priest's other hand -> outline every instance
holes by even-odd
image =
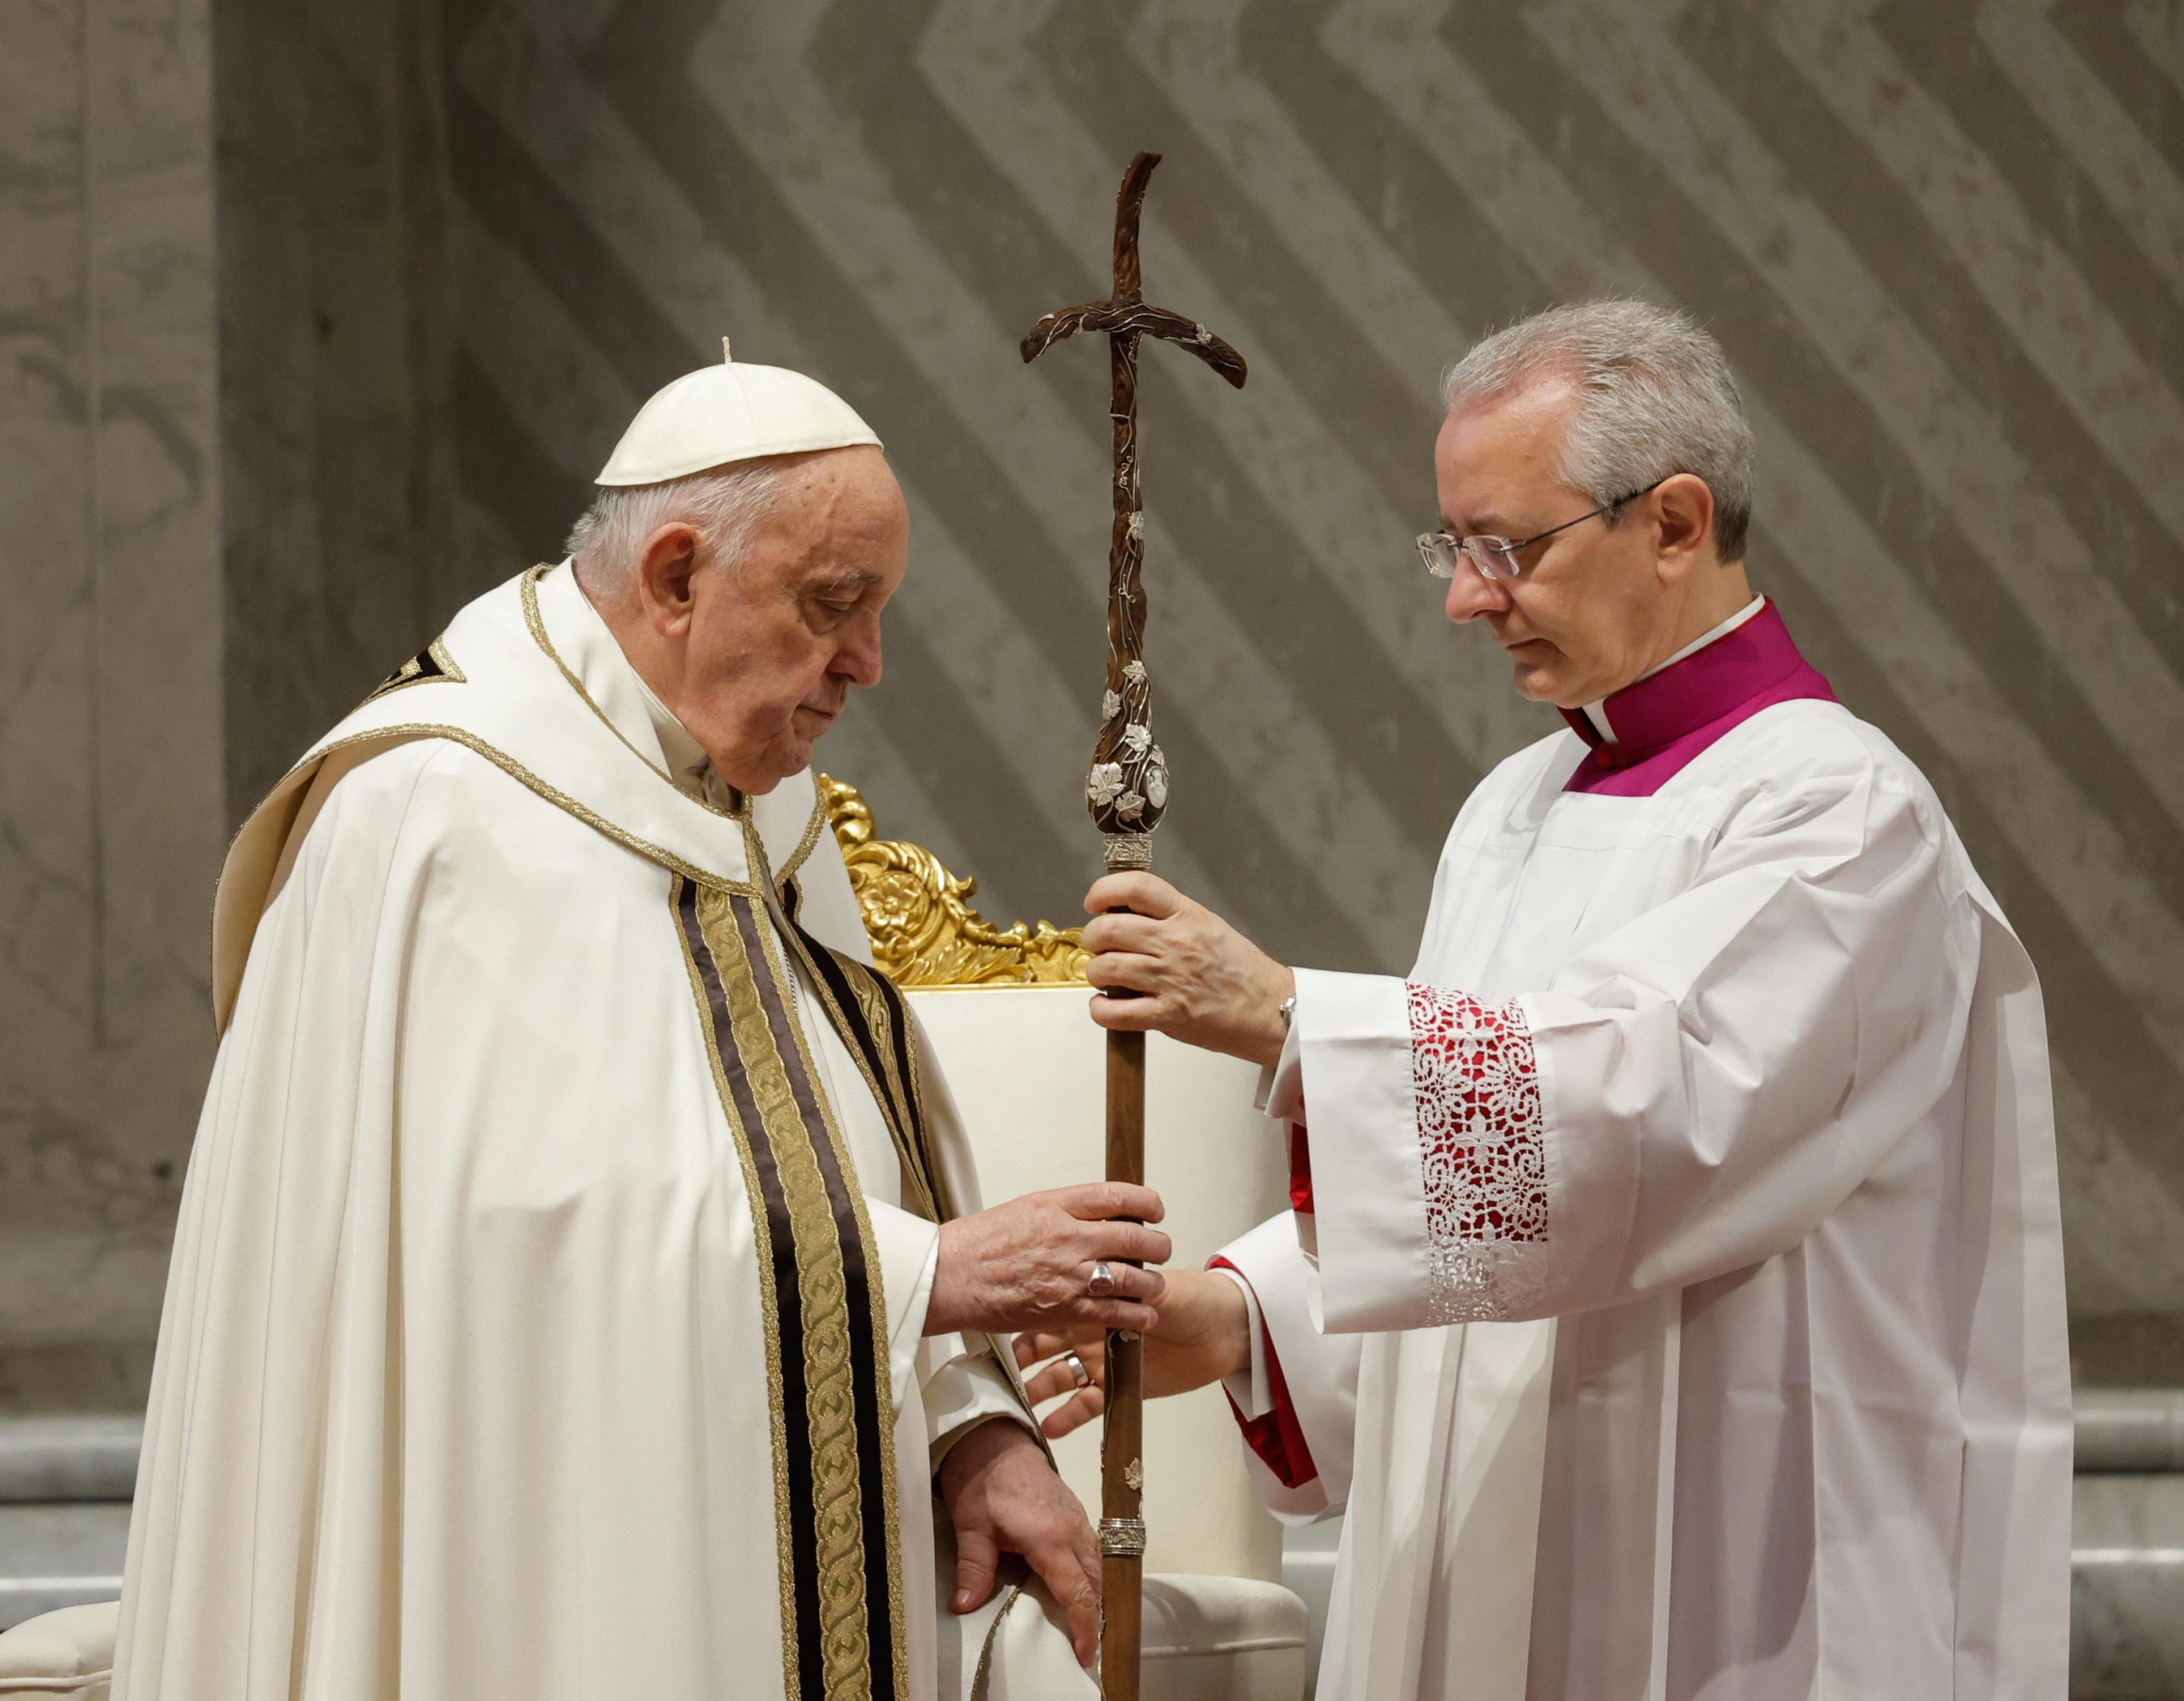
[[[1170,1271],[1157,1326],[1144,1334],[1143,1372],[1146,1392],[1152,1398],[1182,1393],[1211,1384],[1250,1366],[1249,1313],[1241,1291],[1231,1279],[1211,1271]],[[1104,1408],[1105,1332],[1082,1327],[1021,1333],[1014,1344],[1017,1363],[1030,1373],[1025,1387],[1035,1407],[1066,1394],[1072,1397],[1042,1419],[1044,1433],[1058,1439],[1101,1415]],[[1074,1354],[1092,1379],[1080,1388],[1068,1356]]]
[[[1095,996],[1092,1017],[1100,1026],[1118,1030],[1157,1030],[1195,1046],[1269,1065],[1278,1060],[1287,1036],[1281,1007],[1295,993],[1295,976],[1212,912],[1154,875],[1136,872],[1106,875],[1092,885],[1084,902],[1092,918],[1083,935],[1089,951],[1088,978],[1095,988],[1124,988],[1145,996],[1126,999]]]
[[[968,1330],[998,1332],[1076,1324],[1145,1331],[1153,1328],[1165,1283],[1161,1272],[1121,1261],[1158,1265],[1172,1256],[1167,1234],[1147,1225],[1165,1216],[1159,1194],[1141,1187],[1104,1181],[1036,1193],[940,1224],[938,1252],[924,1328],[927,1335]],[[1114,1285],[1111,1295],[1095,1298],[1089,1290],[1095,1263],[1107,1263]]]
[[[1063,1483],[1035,1440],[1014,1420],[1003,1418],[987,1420],[956,1443],[944,1459],[939,1474],[939,1489],[956,1531],[958,1584],[950,1607],[958,1615],[973,1611],[991,1595],[1002,1553],[1019,1553],[1069,1616],[1072,1646],[1082,1665],[1090,1666],[1098,1652],[1101,1568],[1096,1542],[1083,1506]]]

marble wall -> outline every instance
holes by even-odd
[[[212,885],[229,832],[296,753],[476,588],[450,575],[444,340],[456,272],[443,253],[437,15],[432,5],[294,5],[258,0],[26,0],[9,9],[0,72],[0,1405],[128,1403],[145,1377],[180,1176],[212,1050],[206,955]]]
[[[1437,370],[1481,329],[1559,298],[1629,290],[1688,305],[1720,334],[1752,401],[1763,464],[1752,568],[1837,688],[1931,774],[2042,967],[2054,1030],[2077,1339],[2090,1380],[2184,1379],[2184,66],[2171,7],[1798,0],[1140,0],[1102,9],[1035,0],[13,0],[0,74],[0,1403],[141,1379],[178,1173],[210,1050],[202,961],[209,889],[224,833],[292,757],[474,592],[556,549],[603,454],[645,395],[718,346],[819,372],[854,398],[886,439],[914,509],[915,572],[890,618],[888,681],[829,738],[824,763],[864,786],[886,833],[923,840],[983,880],[990,914],[1070,919],[1091,859],[1077,788],[1096,700],[1107,437],[1100,360],[1065,348],[1025,372],[1014,342],[1041,311],[1102,289],[1113,180],[1136,146],[1166,153],[1145,227],[1153,293],[1223,330],[1253,362],[1241,395],[1184,361],[1147,355],[1143,433],[1161,734],[1177,775],[1163,865],[1290,959],[1353,969],[1406,963],[1445,822],[1479,774],[1553,723],[1511,696],[1499,661],[1439,622],[1407,540],[1428,518]]]
[[[210,1047],[205,961],[211,885],[224,838],[218,461],[216,443],[211,36],[207,0],[17,0],[0,55],[0,1397],[97,1399],[139,1382],[163,1283],[167,1234]]]
[[[237,820],[305,748],[477,589],[450,570],[449,341],[459,272],[445,249],[444,122],[439,93],[437,15],[428,0],[358,5],[339,0],[220,0],[213,10],[220,175],[218,227],[228,792]]]
[[[145,1379],[180,1177],[212,1051],[206,956],[212,880],[232,827],[299,751],[472,590],[448,578],[443,338],[449,325],[433,8],[183,0],[28,0],[10,9],[0,88],[0,570],[9,613],[0,623],[0,1405],[127,1403]]]
[[[1440,369],[1484,330],[1561,299],[1633,293],[1690,309],[1722,338],[1753,413],[1760,468],[1750,569],[1841,697],[1920,763],[2026,941],[2048,989],[2079,1362],[2104,1381],[2184,1376],[2184,64],[2174,5],[1841,0],[445,0],[446,105],[456,216],[460,511],[481,579],[549,551],[630,410],[730,333],[742,357],[803,366],[839,385],[885,438],[914,513],[913,574],[890,612],[888,680],[831,734],[822,759],[867,789],[883,832],[927,842],[981,877],[996,913],[1071,920],[1092,861],[1079,787],[1097,700],[1107,511],[1104,363],[1072,344],[1024,369],[1015,343],[1041,312],[1106,293],[1113,185],[1135,148],[1163,152],[1143,227],[1148,297],[1212,325],[1252,363],[1241,393],[1172,351],[1145,351],[1141,417],[1157,730],[1173,762],[1161,867],[1290,961],[1385,972],[1409,964],[1440,841],[1461,798],[1497,759],[1559,724],[1517,697],[1483,632],[1450,630],[1409,545],[1433,514],[1428,461]]]

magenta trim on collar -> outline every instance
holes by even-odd
[[[1565,784],[1564,791],[1618,796],[1649,796],[1717,740],[1763,709],[1780,702],[1804,699],[1836,701],[1827,681],[1804,659],[1771,600],[1757,614],[1692,654],[1610,696],[1601,705],[1618,741],[1606,744],[1581,709],[1560,711],[1590,749]]]

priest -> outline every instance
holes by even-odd
[[[1519,694],[1558,707],[1567,728],[1503,762],[1465,803],[1445,843],[1416,963],[1405,975],[1330,973],[1282,967],[1168,884],[1141,874],[1103,879],[1089,894],[1092,982],[1145,996],[1093,1002],[1105,1026],[1154,1030],[1267,1065],[1267,1107],[1288,1129],[1294,1208],[1170,1284],[1147,1353],[1153,1392],[1226,1380],[1264,1498],[1285,1518],[1345,1515],[1318,1693],[1327,1701],[1780,1701],[1817,1696],[2055,1701],[2065,1690],[2071,1439],[2054,1147],[2041,996],[2030,963],[1919,769],[1832,692],[1744,569],[1751,486],[1750,434],[1732,375],[1714,340],[1678,313],[1613,300],[1556,309],[1486,339],[1449,372],[1434,462],[1442,523],[1418,543],[1453,621],[1478,626],[1504,651]],[[1083,1330],[1022,1343],[1027,1363],[1070,1343],[1096,1361]],[[1048,1419],[1057,1434],[1098,1409],[1090,1389]],[[1072,1386],[1051,1367],[1032,1383],[1043,1400]]]
[[[1090,1694],[1099,1560],[1083,1512],[1057,1477],[996,1332],[1032,1325],[1149,1326],[1168,1248],[1150,1193],[1097,1182],[985,1210],[945,1085],[900,994],[871,967],[852,894],[808,771],[814,744],[881,667],[880,617],[907,571],[907,512],[875,436],[840,398],[795,372],[729,361],[674,382],[646,405],[612,456],[566,560],[488,592],[317,743],[247,821],[217,892],[212,984],[221,1042],[183,1191],[131,1533],[114,1692],[124,1701],[584,1700],[611,1694],[851,1701]]]

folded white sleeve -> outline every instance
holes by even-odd
[[[1248,1419],[1274,1408],[1270,1371],[1263,1353],[1269,1344],[1279,1363],[1291,1410],[1316,1468],[1315,1479],[1294,1488],[1285,1485],[1247,1448],[1247,1469],[1260,1500],[1283,1522],[1304,1524],[1340,1511],[1346,1501],[1352,1470],[1358,1377],[1364,1343],[1358,1334],[1327,1334],[1316,1321],[1319,1270],[1298,1242],[1296,1216],[1286,1211],[1253,1229],[1216,1254],[1240,1274],[1255,1315],[1248,1387],[1252,1404],[1237,1402]]]
[[[886,1302],[890,1331],[889,1353],[893,1401],[897,1410],[921,1387],[921,1361],[925,1324],[938,1258],[939,1231],[936,1224],[909,1211],[868,1198],[867,1205]]]
[[[936,1472],[951,1448],[976,1425],[993,1417],[1008,1417],[1035,1436],[1038,1433],[1034,1418],[985,1336],[952,1333],[927,1338],[920,1354],[923,1398],[933,1468]]]

